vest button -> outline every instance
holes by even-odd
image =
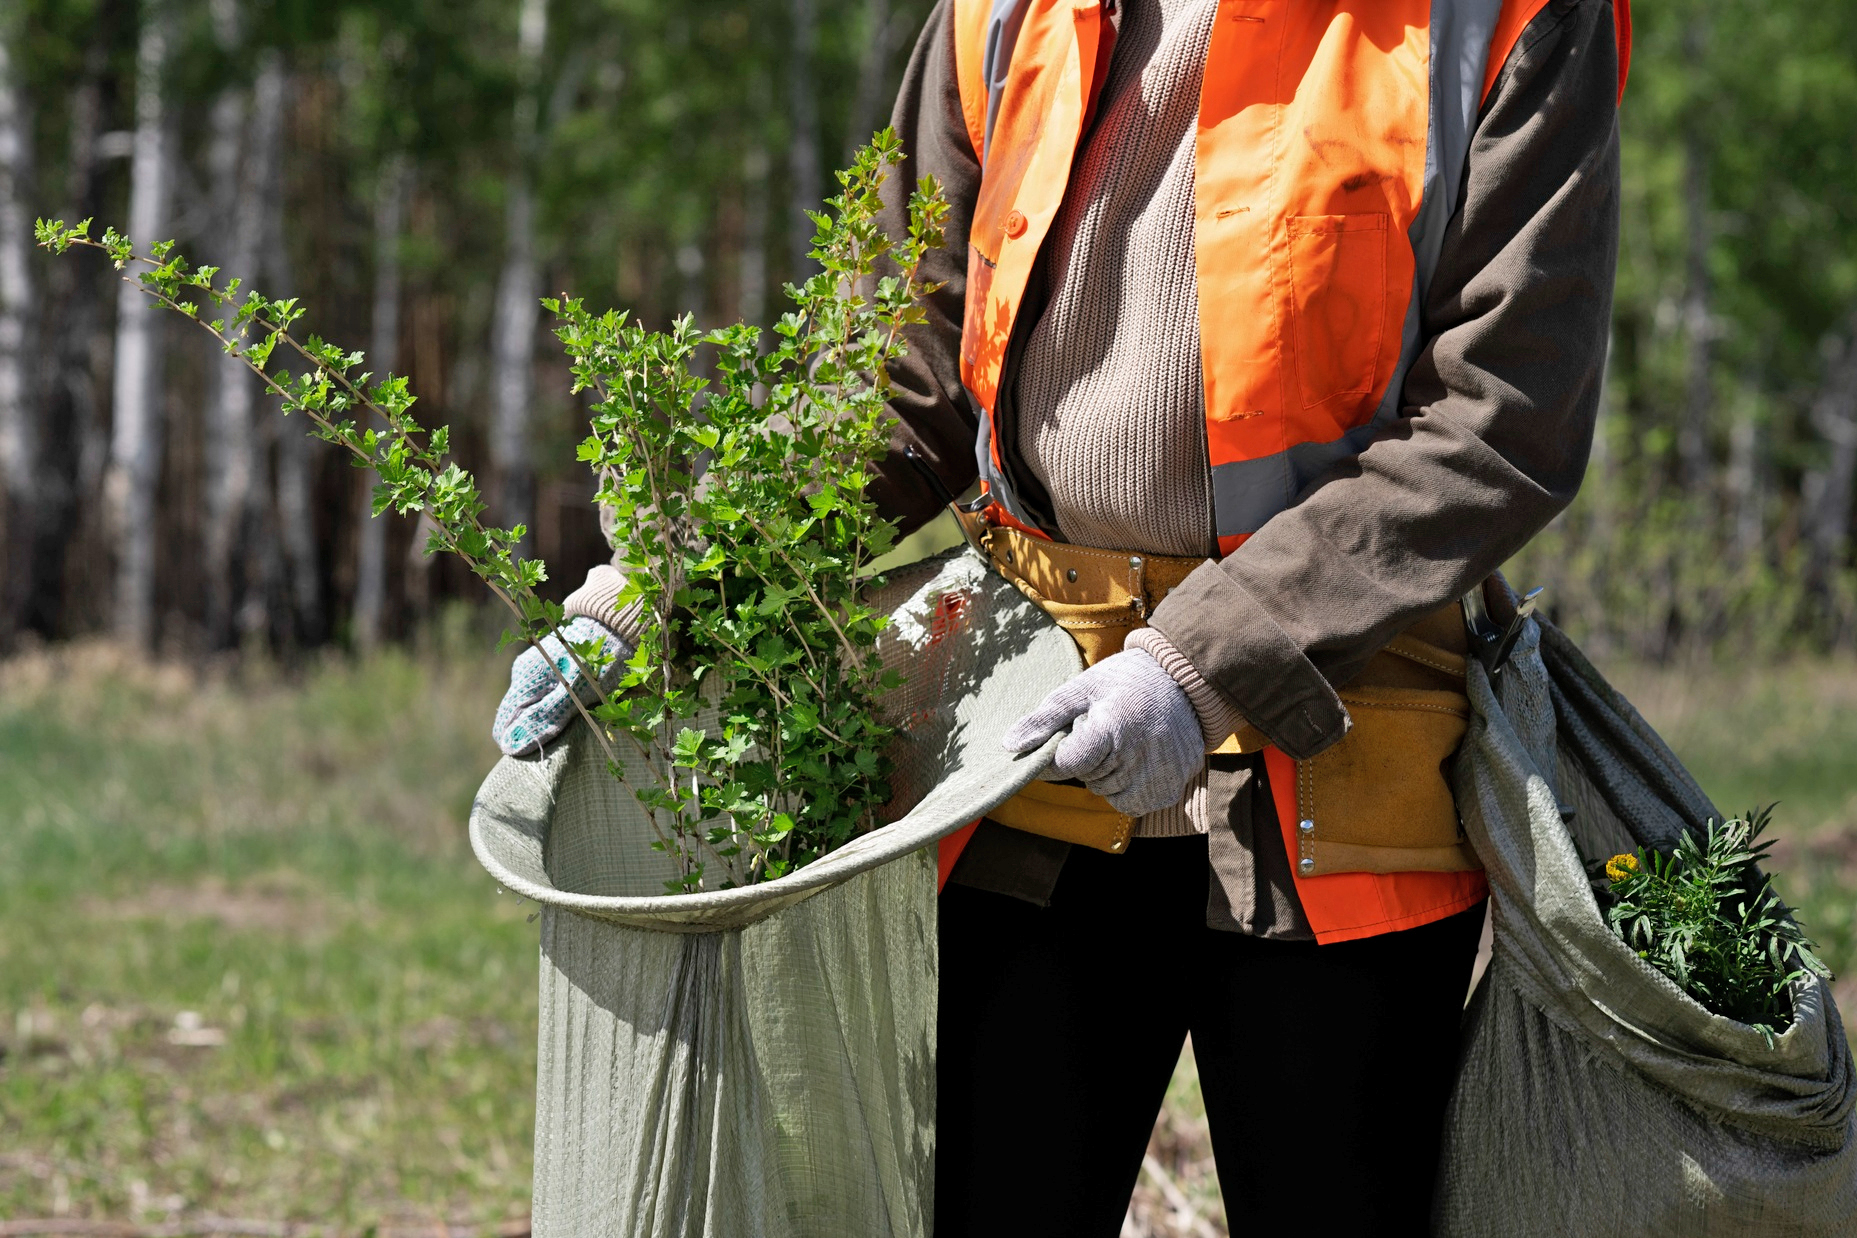
[[[1016,239],[1025,233],[1028,222],[1025,216],[1019,211],[1014,208],[1007,216],[1005,222],[1005,230],[1008,237]]]

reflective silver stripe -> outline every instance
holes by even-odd
[[[1371,420],[1331,442],[1299,444],[1275,455],[1217,465],[1212,470],[1216,533],[1220,538],[1254,533],[1327,470],[1362,451],[1378,432],[1398,418],[1405,379],[1421,348],[1421,313],[1438,260],[1445,231],[1456,210],[1493,32],[1501,10],[1501,0],[1432,0],[1427,149],[1420,209],[1407,233],[1416,263],[1404,321],[1400,355],[1378,408]]]
[[[987,91],[987,109],[985,127],[985,145],[990,147],[991,135],[1003,92],[1013,52],[1030,0],[992,0],[987,29],[983,67],[983,78]]]
[[[1227,537],[1253,533],[1282,510],[1286,509],[1307,486],[1337,463],[1359,454],[1382,426],[1378,417],[1331,442],[1305,442],[1269,456],[1225,463],[1212,467],[1213,500],[1217,537]]]

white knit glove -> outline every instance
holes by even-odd
[[[1151,655],[1143,651],[1126,649],[1089,668],[1048,695],[1038,708],[1015,724],[1002,741],[1007,750],[1021,755],[1035,750],[1068,727],[1070,733],[1056,750],[1049,777],[1079,779],[1119,811],[1135,817],[1177,804],[1201,766],[1206,748],[1199,717],[1185,692]]]
[[[516,658],[512,666],[510,686],[497,709],[491,736],[506,755],[519,755],[555,739],[579,713],[562,682],[574,686],[583,704],[593,704],[598,695],[582,683],[579,664],[553,634],[542,639],[539,649],[531,644]],[[609,678],[630,658],[633,648],[593,618],[575,617],[560,630],[569,640],[580,646],[598,637],[615,658]]]
[[[555,739],[579,713],[561,680],[574,685],[582,703],[592,705],[599,695],[581,681],[577,663],[552,634],[541,642],[543,653],[531,646],[517,657],[512,667],[510,684],[493,720],[492,737],[505,754],[518,755]],[[583,584],[565,599],[563,634],[578,645],[599,637],[614,658],[603,677],[609,685],[617,682],[642,636],[641,610],[637,602],[622,608],[617,604],[626,584],[625,574],[608,564],[592,568]]]

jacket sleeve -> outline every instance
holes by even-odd
[[[1473,136],[1459,209],[1449,228],[1421,316],[1427,340],[1406,379],[1400,417],[1357,456],[1324,475],[1231,555],[1196,571],[1156,609],[1151,622],[1280,749],[1302,760],[1343,736],[1350,722],[1334,686],[1348,681],[1393,635],[1485,578],[1571,502],[1584,473],[1601,387],[1617,250],[1618,215],[1617,58],[1610,0],[1556,0],[1532,21],[1500,75]]]
[[[907,234],[909,193],[925,174],[938,179],[948,203],[943,246],[926,255],[918,277],[941,287],[926,300],[927,320],[906,331],[907,353],[888,367],[893,389],[889,406],[897,418],[888,455],[879,465],[870,492],[882,515],[898,520],[905,536],[940,512],[944,502],[902,453],[910,446],[935,470],[949,495],[960,496],[978,477],[974,452],[978,422],[960,378],[960,348],[969,228],[980,179],[980,166],[963,118],[955,63],[953,0],[939,0],[919,39],[905,72],[891,120],[906,160],[885,185],[881,226],[894,237]]]

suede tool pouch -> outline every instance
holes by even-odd
[[[1460,608],[1453,604],[1396,638],[1338,691],[1353,723],[1346,736],[1316,757],[1297,763],[1297,873],[1304,877],[1344,872],[1473,871],[1483,867],[1463,834],[1449,779],[1452,762],[1467,730],[1471,710],[1464,688],[1466,642]],[[1425,639],[1424,635],[1455,645],[1456,650]]]
[[[1128,634],[1144,626],[1150,610],[1204,560],[1116,552],[1044,541],[1005,527],[990,525],[978,514],[965,513],[959,518],[969,543],[988,557],[996,571],[1038,606],[1075,641],[1087,667],[1120,651]],[[1045,837],[1118,854],[1126,850],[1136,821],[1078,782],[1035,782],[988,815],[1000,824]]]

